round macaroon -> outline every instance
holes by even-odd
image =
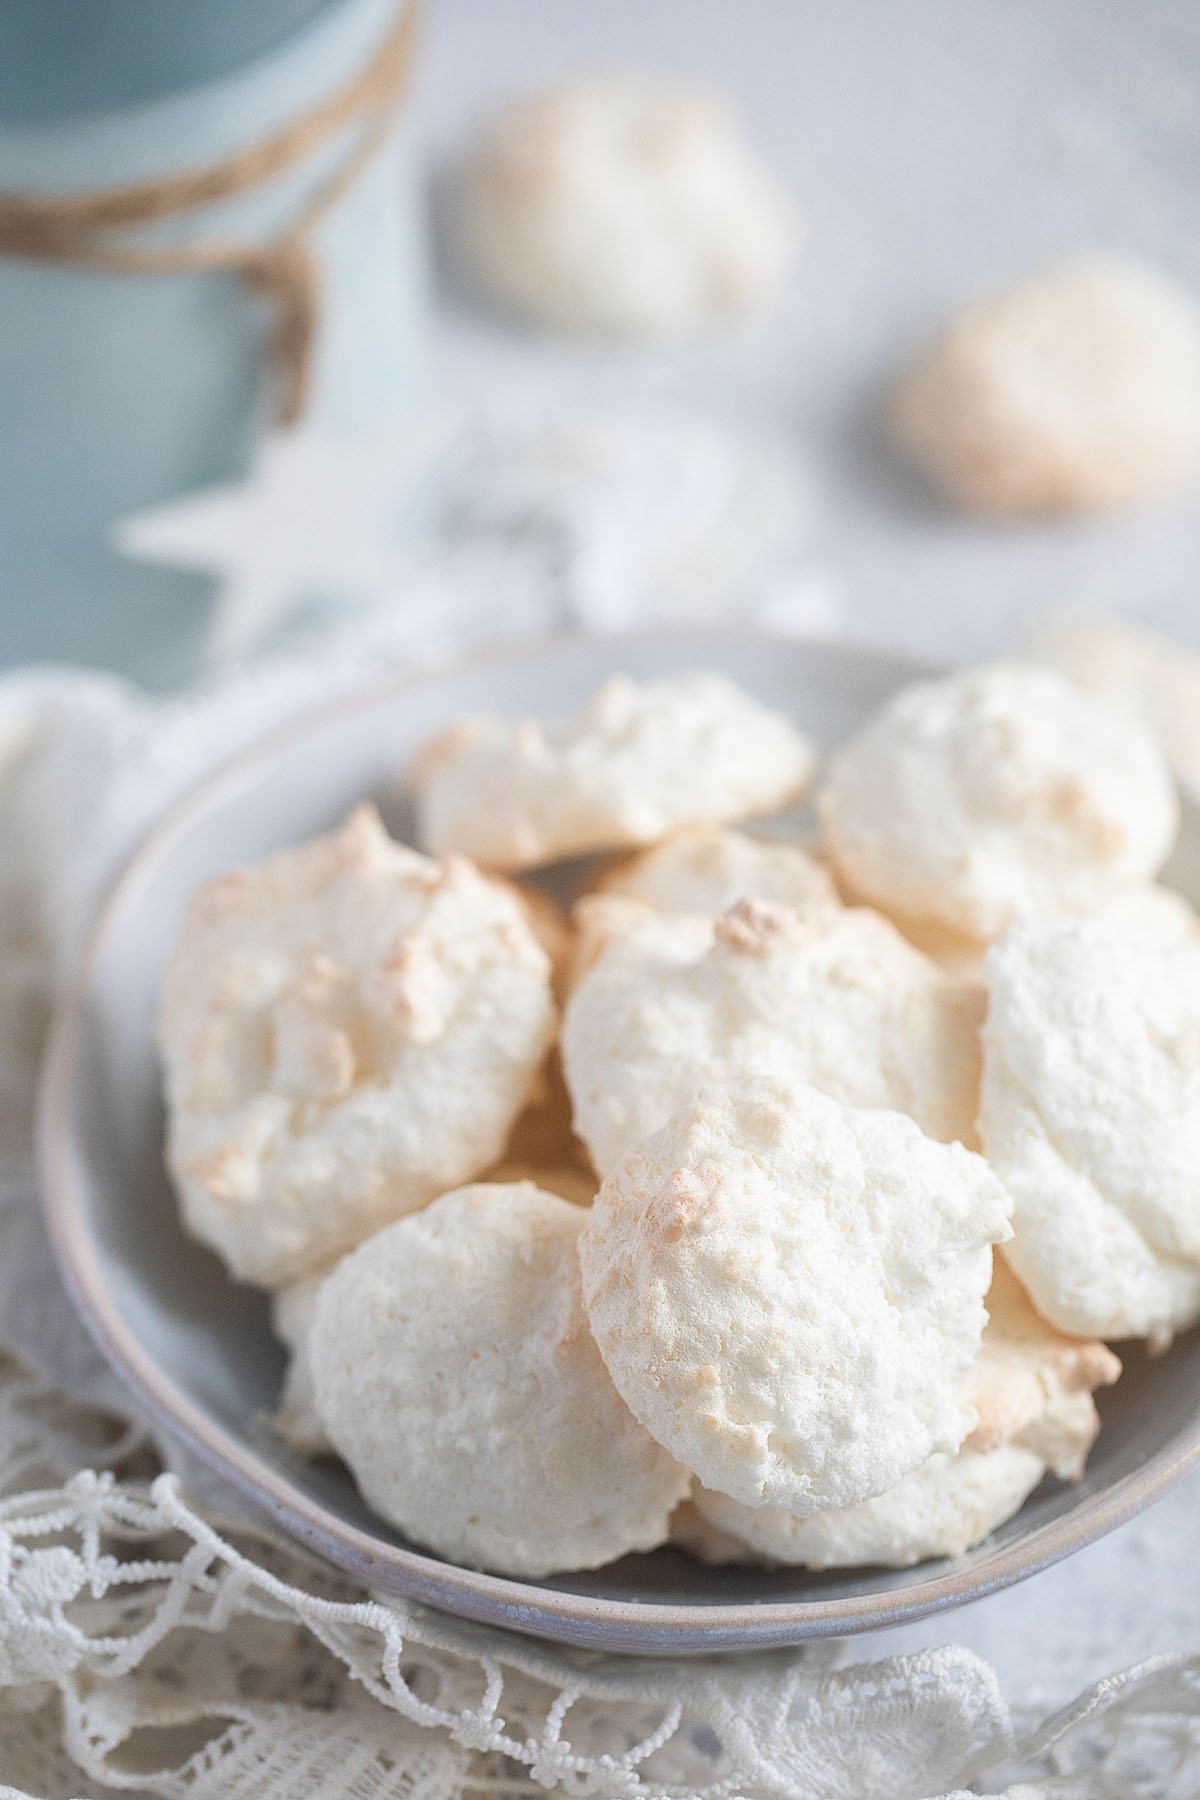
[[[964,1392],[979,1416],[977,1426],[961,1449],[951,1454],[939,1452],[888,1491],[850,1507],[801,1518],[775,1507],[754,1508],[700,1487],[673,1523],[673,1538],[709,1562],[760,1561],[820,1568],[866,1565],[907,1566],[927,1559],[963,1554],[1016,1512],[1048,1471],[1064,1479],[1078,1479],[1100,1425],[1092,1390],[1115,1381],[1122,1370],[1119,1360],[1101,1342],[1065,1337],[1040,1318],[999,1255],[987,1299],[988,1323]]]
[[[308,1350],[308,1341],[315,1312],[317,1295],[327,1269],[300,1278],[287,1286],[276,1290],[271,1297],[271,1329],[288,1351],[288,1360],[274,1423],[280,1435],[301,1456],[327,1455],[332,1447],[317,1410]]]
[[[490,867],[515,870],[589,852],[653,843],[684,825],[734,820],[773,811],[797,798],[809,784],[815,761],[815,748],[786,717],[768,709],[718,674],[691,673],[640,682],[621,675],[607,681],[573,720],[550,726],[530,718],[479,717],[463,720],[424,748],[413,770],[423,842],[436,854],[457,850]]]
[[[601,1175],[614,1168],[625,1153],[709,1085],[756,1073],[813,1086],[848,1104],[891,1108],[908,1113],[934,1138],[969,1140],[977,1107],[980,992],[949,977],[905,941],[889,922],[865,908],[818,907],[808,912],[744,900],[715,920],[664,914],[625,919],[579,982],[565,1012],[562,1051],[577,1129]]]
[[[1182,784],[1200,791],[1200,654],[1192,646],[1128,621],[1104,617],[1061,615],[1039,620],[1025,641],[1025,651],[1032,659],[1056,670],[1075,684],[1139,718],[1155,733]]]
[[[903,920],[932,921],[973,939],[991,940],[1022,913],[1083,911],[1103,905],[1120,889],[1150,880],[1168,857],[1179,825],[1178,799],[1168,766],[1154,739],[1137,723],[1050,672],[1025,664],[1001,662],[906,686],[831,759],[817,803],[826,848],[839,876],[854,893]]]
[[[584,335],[657,337],[687,334],[752,310],[775,292],[790,261],[797,229],[791,205],[745,144],[723,97],[709,90],[629,71],[577,76],[541,94],[514,100],[489,124],[460,171],[452,196],[452,219],[460,255],[478,284],[507,309],[539,325]]]
[[[533,1576],[600,1566],[629,1551],[649,1549],[665,1540],[671,1512],[687,1487],[688,1476],[630,1415],[611,1382],[590,1335],[580,1293],[578,1239],[587,1211],[526,1183],[467,1186],[385,1229],[341,1263],[320,1289],[309,1349],[318,1410],[370,1507],[413,1540],[452,1560],[503,1574]]]
[[[207,883],[191,901],[164,973],[157,1024],[168,1102],[168,1159],[189,1231],[216,1250],[237,1278],[274,1288],[321,1267],[394,1218],[412,1210],[497,1161],[553,1037],[556,1021],[548,959],[531,934],[519,897],[458,857],[436,862],[390,840],[373,808],[361,807],[339,831]]]
[[[1127,259],[1093,257],[1064,262],[1005,292],[968,307],[908,371],[892,397],[891,422],[896,439],[946,493],[969,510],[1014,519],[1105,510],[1146,501],[1178,488],[1194,473],[1200,445],[1200,313],[1190,295],[1160,273]]]
[[[1014,1232],[1009,1259],[1043,1315],[1062,1329],[1110,1338],[1147,1337],[1162,1341],[1200,1319],[1200,942],[1186,934],[1146,930],[1139,924],[1100,916],[1076,920],[1025,920],[1014,925],[988,954],[989,1002],[983,1037],[984,1063],[980,1125],[985,1151],[1014,1198]]]
[[[698,1487],[673,1525],[672,1539],[708,1565],[757,1564],[811,1568],[907,1567],[936,1558],[960,1555],[1016,1514],[1045,1475],[1045,1465],[1035,1452],[1014,1441],[987,1453],[966,1447],[952,1454],[936,1453],[885,1493],[853,1505],[804,1518],[777,1507],[752,1508],[712,1490]]]
[[[828,869],[800,843],[754,836],[728,827],[696,826],[679,832],[651,848],[620,860],[596,881],[588,893],[638,902],[664,912],[716,916],[741,899],[755,899],[792,906],[799,910],[838,904],[838,894]]]
[[[584,1294],[596,1342],[621,1396],[646,1429],[706,1485],[754,1507],[777,1506],[803,1517],[881,1494],[937,1451],[956,1451],[978,1420],[962,1389],[980,1344],[994,1243],[1008,1236],[1009,1198],[982,1158],[960,1146],[937,1144],[899,1113],[848,1108],[812,1089],[761,1078],[712,1089],[628,1155],[603,1184],[580,1239]]]

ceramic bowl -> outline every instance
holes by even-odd
[[[362,795],[377,798],[393,831],[408,836],[411,824],[399,774],[416,744],[460,714],[484,710],[564,714],[616,668],[644,677],[691,667],[718,667],[769,703],[789,710],[823,743],[834,744],[916,671],[911,664],[871,651],[737,633],[556,641],[413,681],[391,680],[310,715],[219,770],[161,820],[129,864],[98,920],[77,987],[56,1018],[43,1084],[39,1155],[47,1216],[66,1278],[102,1349],[163,1422],[296,1538],[372,1588],[410,1596],[456,1614],[579,1645],[646,1654],[761,1648],[892,1625],[969,1601],[1026,1577],[1110,1530],[1175,1482],[1200,1455],[1200,1334],[1187,1335],[1156,1360],[1130,1346],[1123,1380],[1099,1398],[1104,1425],[1084,1480],[1071,1486],[1047,1479],[1017,1516],[967,1556],[901,1571],[869,1569],[822,1574],[706,1569],[673,1549],[627,1558],[601,1570],[529,1583],[458,1568],[410,1545],[369,1513],[341,1465],[297,1459],[269,1425],[284,1363],[261,1295],[229,1282],[215,1258],[183,1234],[163,1164],[163,1120],[151,1022],[160,971],[190,892],[210,875],[331,827]],[[1194,898],[1200,895],[1200,822],[1190,809],[1170,878]]]

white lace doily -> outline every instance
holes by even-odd
[[[471,512],[473,545],[448,575],[409,582],[403,605],[366,617],[337,637],[172,704],[151,704],[110,681],[45,672],[0,682],[0,1668],[0,1793],[59,1800],[133,1791],[198,1800],[476,1800],[543,1793],[775,1800],[897,1800],[981,1790],[1023,1796],[1181,1800],[1200,1791],[1200,1656],[1170,1655],[1106,1680],[1048,1719],[1011,1706],[991,1665],[954,1644],[954,1618],[939,1622],[941,1646],[870,1663],[843,1646],[724,1660],[642,1663],[549,1648],[360,1592],[248,1517],[145,1422],[88,1345],[57,1279],[38,1222],[27,1151],[36,1025],[104,884],[148,820],[205,768],[288,713],[371,670],[442,654],[447,638],[489,628],[497,558],[479,539],[497,536],[510,571],[515,543],[546,527],[546,490],[517,465],[502,487],[479,483]],[[588,546],[601,501],[572,495],[568,531],[559,495],[548,516],[571,555],[522,563],[523,623],[546,623],[598,604]],[[802,572],[766,571],[757,548],[751,560],[759,590],[811,596]],[[654,536],[634,568],[600,573],[625,593],[671,550]],[[731,550],[721,590],[736,591],[748,568]]]

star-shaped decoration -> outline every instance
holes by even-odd
[[[227,667],[260,645],[301,605],[341,606],[379,602],[395,592],[405,570],[413,525],[413,490],[429,470],[446,435],[446,423],[420,417],[354,437],[328,435],[309,429],[272,435],[264,441],[249,479],[208,488],[119,522],[114,533],[115,549],[129,557],[209,573],[219,581],[204,658],[211,668]]]
[[[350,439],[306,430],[268,438],[248,481],[210,488],[121,522],[114,541],[125,555],[211,574],[219,580],[204,661],[218,671],[269,645],[283,624],[337,609],[376,614],[389,631],[406,630],[414,646],[453,643],[491,633],[571,624],[605,632],[639,623],[712,620],[766,611],[790,628],[825,629],[835,622],[841,602],[811,564],[812,483],[805,461],[785,442],[682,414],[638,411],[559,414],[516,398],[461,412],[443,407]]]

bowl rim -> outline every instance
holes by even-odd
[[[348,686],[332,699],[305,708],[211,768],[172,801],[141,835],[107,888],[67,986],[55,1004],[39,1079],[36,1152],[40,1204],[58,1266],[79,1313],[105,1358],[162,1424],[291,1537],[368,1588],[409,1598],[463,1618],[581,1647],[653,1655],[762,1650],[901,1625],[965,1604],[1028,1578],[1109,1533],[1158,1498],[1200,1462],[1200,1406],[1187,1426],[1141,1466],[1015,1542],[989,1552],[980,1565],[953,1566],[914,1586],[824,1599],[666,1603],[575,1593],[467,1568],[374,1535],[347,1522],[261,1459],[163,1373],[120,1315],[106,1288],[100,1255],[87,1226],[83,1186],[74,1176],[71,1120],[78,1061],[95,966],[130,895],[197,818],[211,811],[255,769],[340,717],[462,672],[506,667],[574,648],[619,649],[651,641],[676,645],[683,652],[751,636],[784,649],[884,659],[919,676],[938,673],[938,665],[890,646],[765,630],[667,628],[600,635],[569,631],[526,637]]]

